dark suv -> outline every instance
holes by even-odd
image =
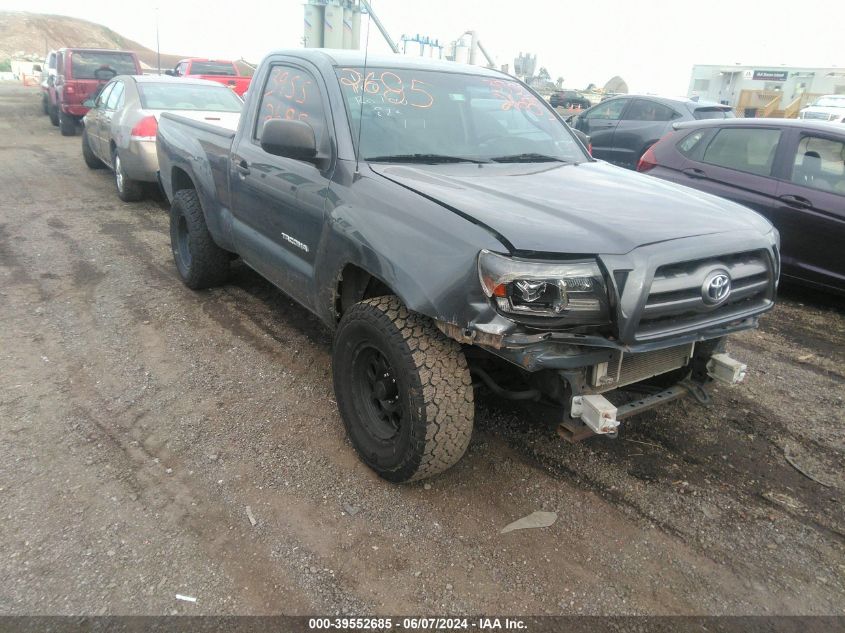
[[[623,95],[606,100],[568,120],[571,126],[591,136],[594,157],[631,169],[635,168],[639,159],[647,149],[671,129],[673,123],[688,120],[733,118],[734,114],[730,107],[716,103],[695,101],[684,98],[670,98],[649,96]]]
[[[781,233],[783,276],[823,289],[845,292],[845,126],[833,123],[778,119],[732,119],[732,120],[683,123],[647,151],[638,165],[638,170],[740,203],[767,217]]]

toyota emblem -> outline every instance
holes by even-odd
[[[731,279],[727,271],[720,269],[711,272],[707,275],[702,286],[702,298],[706,304],[713,306],[723,303],[728,297],[731,291]]]

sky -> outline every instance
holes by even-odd
[[[520,52],[536,53],[538,66],[546,66],[553,80],[563,76],[567,88],[583,88],[591,82],[601,86],[615,74],[625,78],[632,92],[686,95],[692,64],[749,64],[771,69],[780,65],[809,66],[845,66],[841,19],[828,0],[803,0],[798,11],[794,3],[772,1],[767,3],[714,0],[703,2],[648,0],[534,0],[528,3],[511,0],[370,0],[374,10],[394,39],[417,34],[449,42],[471,28],[499,65],[507,63],[513,70],[513,58]],[[144,3],[104,2],[100,0],[0,0],[0,9],[62,14],[97,22],[154,50],[157,12],[162,53],[167,53],[258,61],[271,50],[301,46],[303,31],[303,2],[299,0],[240,0],[230,3],[189,0],[150,0]],[[391,51],[373,24],[369,34],[370,52]],[[366,20],[362,24],[362,40],[366,30]]]

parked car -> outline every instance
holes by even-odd
[[[634,170],[638,161],[645,151],[672,128],[673,123],[690,120],[733,118],[734,114],[730,107],[716,103],[695,101],[690,99],[629,95],[623,95],[604,100],[599,104],[570,118],[570,125],[591,136],[594,157]]]
[[[53,85],[48,87],[48,111],[52,124],[60,127],[62,135],[69,136],[75,135],[77,125],[89,109],[83,104],[91,95],[96,93],[106,82],[117,75],[140,75],[142,71],[137,55],[133,52],[107,49],[65,48],[56,51],[56,70]]]
[[[431,476],[451,467],[467,449],[473,425],[474,381],[501,397],[540,402],[552,427],[573,441],[595,434],[616,435],[620,419],[692,392],[703,399],[703,386],[713,378],[732,384],[741,380],[746,368],[725,352],[725,336],[755,326],[760,315],[772,307],[778,274],[778,234],[766,219],[741,206],[593,160],[555,111],[525,84],[498,71],[449,62],[399,56],[365,58],[363,52],[302,49],[272,53],[259,65],[236,132],[166,112],[160,119],[157,142],[162,187],[171,203],[171,243],[178,276],[195,290],[225,283],[232,258],[237,256],[320,318],[334,333],[332,359],[336,404],[360,458],[385,479],[399,482]]]
[[[85,103],[90,109],[83,119],[82,149],[83,157],[88,167],[95,169],[107,166],[113,170],[118,196],[125,201],[138,201],[144,196],[145,183],[157,183],[158,166],[155,143],[158,120],[163,111],[177,112],[203,122],[235,128],[243,102],[230,90],[217,83],[194,79],[176,79],[165,76],[134,76],[126,75],[113,78],[94,99]]]
[[[215,60],[195,58],[181,60],[174,69],[166,71],[166,74],[177,77],[199,78],[224,84],[242,97],[250,85],[251,77],[241,74],[235,62],[226,60]]]
[[[42,105],[43,113],[49,116],[51,112],[50,104],[51,102],[51,92],[55,83],[56,72],[57,52],[54,50],[50,50],[46,58],[42,70],[41,80],[42,100]]]
[[[768,219],[781,232],[783,276],[816,287],[845,293],[845,127],[834,123],[780,119],[732,119],[703,121],[679,124],[642,157],[638,169],[651,175],[713,194],[749,207]]]
[[[555,91],[548,100],[553,108],[561,107],[565,109],[581,108],[585,109],[591,107],[591,102],[585,97],[576,91],[570,90]]]
[[[845,94],[839,95],[829,95],[820,97],[811,105],[800,110],[798,118],[804,120],[813,120],[845,123]]]

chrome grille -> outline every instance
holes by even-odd
[[[661,266],[656,270],[647,300],[642,310],[636,336],[637,340],[646,340],[743,318],[750,311],[757,311],[771,304],[773,293],[773,276],[770,260],[765,251],[757,251]],[[703,286],[709,274],[718,270],[726,270],[731,280],[731,291],[724,303],[713,306],[705,302]]]

